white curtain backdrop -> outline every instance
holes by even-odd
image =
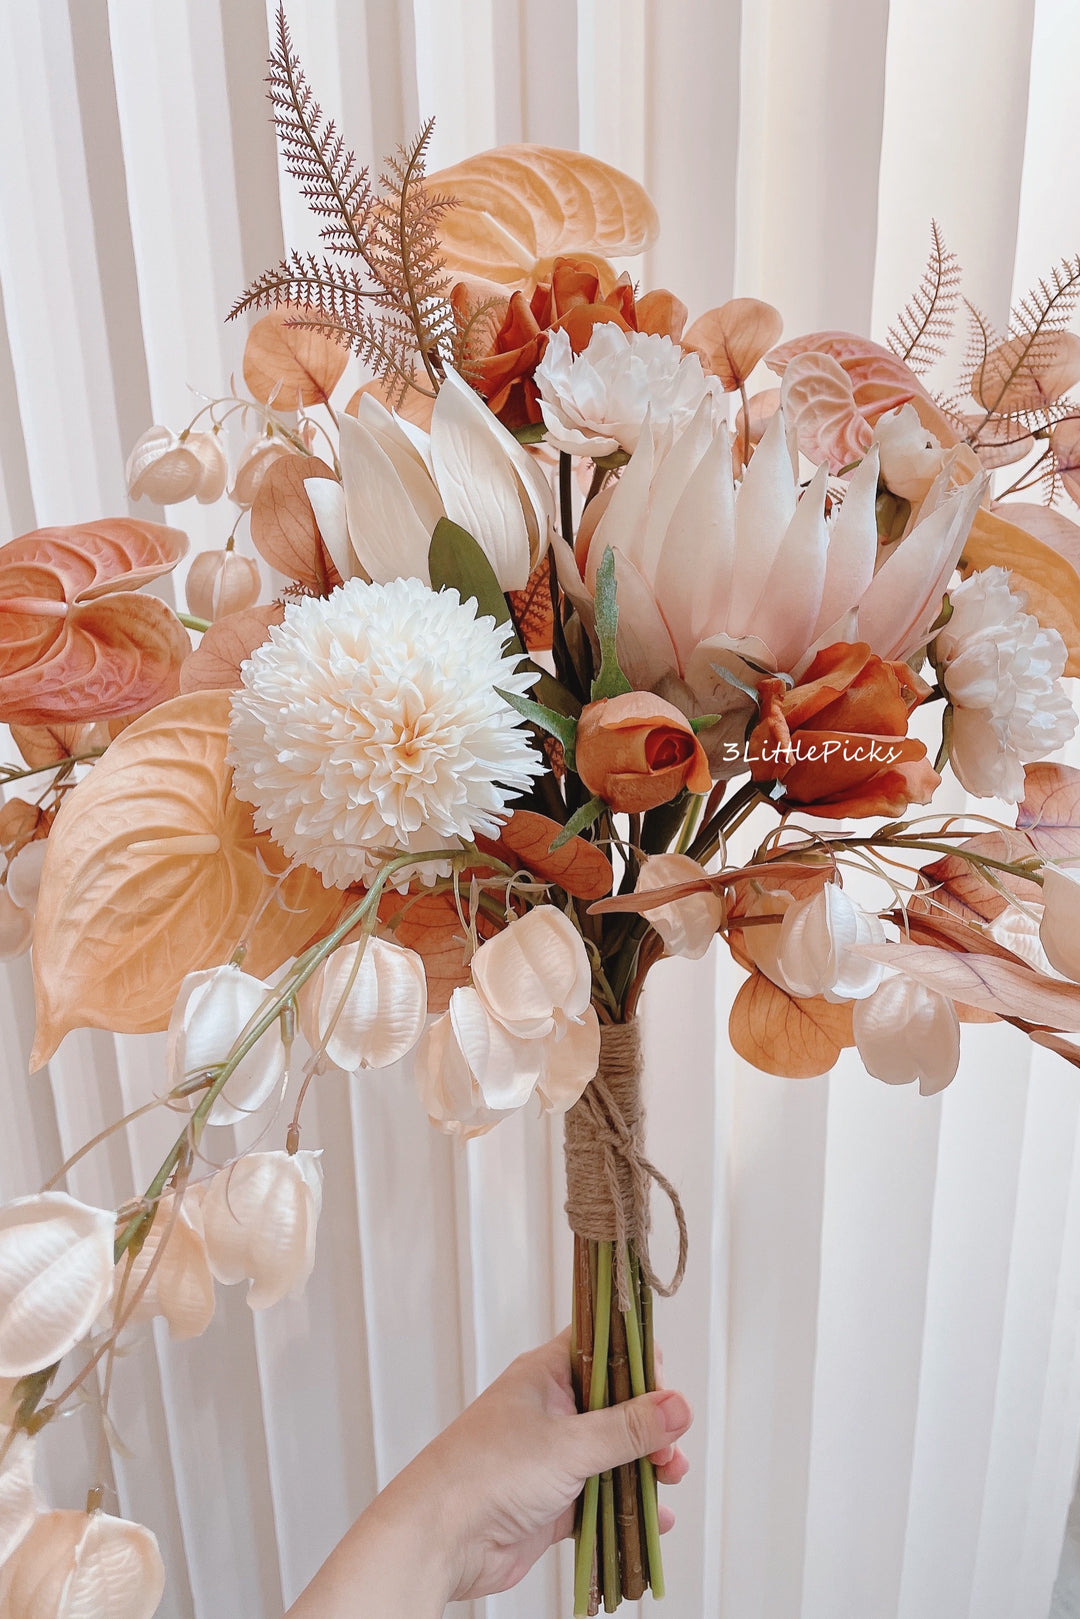
[[[723,1030],[738,974],[719,951],[702,964],[665,963],[648,991],[650,1153],[681,1186],[693,1235],[687,1284],[658,1317],[670,1379],[689,1392],[698,1413],[667,1559],[671,1619],[1045,1619],[1060,1551],[1080,1436],[1080,1087],[1076,1074],[1002,1025],[967,1027],[960,1076],[934,1100],[871,1081],[849,1056],[831,1076],[805,1082],[769,1078],[732,1059]],[[1080,247],[1080,150],[1072,129],[1080,28],[1076,0],[435,0],[289,0],[295,41],[318,93],[360,152],[376,160],[435,112],[435,165],[502,141],[533,140],[586,149],[642,178],[659,206],[663,236],[637,275],[680,292],[693,314],[736,293],[767,297],[783,310],[787,334],[837,325],[882,334],[920,274],[932,214],[962,259],[968,294],[997,318],[1047,263]],[[153,1526],[170,1572],[163,1619],[276,1619],[370,1495],[514,1355],[564,1323],[570,1295],[558,1128],[520,1117],[462,1151],[429,1128],[404,1070],[321,1081],[305,1119],[305,1144],[325,1147],[326,1196],[316,1273],[303,1300],[254,1317],[238,1289],[219,1290],[219,1315],[203,1340],[175,1347],[160,1333],[119,1366],[111,1413],[121,1445],[104,1464],[91,1410],[45,1434],[41,1482],[56,1505],[80,1505],[88,1482],[104,1477],[110,1507]],[[0,540],[39,526],[126,513],[125,450],[151,420],[180,426],[239,369],[244,331],[222,324],[233,295],[285,246],[312,246],[314,230],[290,181],[281,180],[261,85],[267,48],[267,0],[0,0]],[[26,1079],[33,1015],[29,964],[19,961],[0,980],[0,1197],[35,1191],[66,1154],[160,1083],[162,1040],[73,1034],[44,1073]],[[148,1181],[173,1130],[154,1116],[73,1170],[71,1191],[111,1205]],[[550,1558],[515,1592],[472,1605],[469,1619],[562,1619],[566,1568]],[[223,543],[221,513],[192,505],[173,514],[199,547]]]

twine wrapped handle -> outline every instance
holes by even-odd
[[[567,1181],[566,1211],[571,1229],[584,1240],[614,1243],[617,1291],[621,1310],[630,1309],[630,1287],[625,1260],[626,1244],[632,1241],[647,1285],[664,1298],[675,1294],[684,1277],[687,1255],[687,1222],[679,1195],[669,1180],[645,1156],[643,1148],[644,1117],[641,1090],[642,1061],[639,1030],[636,1021],[602,1026],[598,1072],[566,1116],[564,1144]],[[651,1191],[654,1182],[669,1198],[678,1228],[679,1246],[675,1272],[669,1284],[661,1282],[651,1267],[648,1249]]]

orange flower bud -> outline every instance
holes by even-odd
[[[636,691],[586,705],[579,719],[575,749],[577,771],[589,792],[600,797],[616,812],[641,813],[673,799],[685,787],[696,793],[709,793],[712,783],[706,754],[684,715],[672,705],[649,693]]]

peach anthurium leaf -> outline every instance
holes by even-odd
[[[642,186],[627,175],[587,153],[519,143],[479,153],[429,176],[426,183],[434,195],[453,197],[455,204],[439,221],[440,246],[451,274],[479,277],[509,286],[524,285],[546,269],[555,255],[588,253],[610,257],[639,254],[655,240],[659,229],[657,212]]]
[[[1080,985],[1050,978],[1021,961],[1008,961],[987,953],[963,953],[943,948],[899,942],[855,947],[857,953],[900,970],[930,988],[968,1005],[1031,1023],[1048,1025],[1062,1032],[1080,1032]]]
[[[822,997],[792,997],[756,969],[740,988],[730,1012],[729,1032],[733,1047],[741,1057],[763,1071],[783,1077],[808,1078],[824,1074],[834,1066],[843,1048],[854,1044],[851,1028],[852,1003],[830,1003]]]
[[[1017,812],[1017,827],[1024,831],[1034,848],[1048,857],[1080,856],[1080,770],[1070,766],[1045,761],[1027,766],[1025,770],[1025,796]]]
[[[40,725],[59,720],[95,721],[143,712],[175,695],[179,689],[179,668],[190,650],[190,637],[172,610],[156,597],[121,591],[73,604],[58,621],[61,633],[29,664],[0,671],[0,720],[7,724]],[[0,610],[0,635],[9,621],[9,613]]]
[[[227,615],[213,624],[186,659],[180,670],[180,688],[182,693],[210,690],[237,690],[241,684],[240,665],[268,638],[270,627],[284,621],[284,606],[280,601]]]
[[[299,306],[284,305],[257,320],[247,336],[243,359],[243,376],[254,398],[281,411],[290,411],[328,401],[348,362],[349,349],[314,328],[288,324],[311,316],[313,312]]]
[[[809,334],[780,345],[765,356],[766,364],[779,375],[783,375],[787,363],[797,355],[814,352],[826,354],[840,364],[851,379],[856,406],[873,427],[882,414],[912,401],[924,426],[933,432],[943,446],[952,446],[959,440],[955,427],[936,404],[913,371],[890,350],[857,334],[840,331],[824,331]]]
[[[298,455],[281,457],[269,467],[261,483],[251,510],[251,539],[260,554],[277,571],[321,594],[326,594],[343,581],[324,547],[313,508],[304,487],[306,481],[315,478],[335,478],[332,468],[318,458]]]
[[[38,1021],[33,1067],[43,1064],[69,1029],[88,1025],[128,1033],[164,1029],[184,974],[226,962],[241,940],[248,943],[244,970],[263,978],[304,946],[341,904],[339,891],[325,888],[316,872],[299,866],[283,877],[289,862],[268,836],[254,831],[251,808],[233,795],[226,757],[230,694],[214,691],[180,696],[130,725],[64,803],[50,834],[37,911],[34,963]]]
[[[816,465],[828,462],[834,474],[862,459],[872,443],[872,431],[865,417],[857,407],[850,377],[840,364],[829,355],[812,351],[794,356],[785,368],[780,401],[787,422],[795,432],[800,450]]]
[[[997,513],[978,508],[957,567],[965,578],[975,571],[1001,565],[1012,573],[1011,587],[1027,597],[1027,609],[1045,627],[1058,629],[1069,652],[1065,673],[1072,676],[1080,675],[1080,571],[1074,558]]]
[[[24,595],[39,596],[39,570],[48,570],[59,584],[58,598],[70,602],[85,601],[107,592],[133,590],[173,569],[187,552],[188,538],[182,531],[160,524],[127,518],[118,518],[62,527],[44,528],[26,533],[0,548],[0,600]]]

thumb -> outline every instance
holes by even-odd
[[[598,1411],[582,1414],[573,1419],[577,1430],[581,1471],[588,1476],[651,1454],[668,1446],[688,1429],[693,1419],[692,1411],[684,1396],[672,1389],[646,1394]]]

